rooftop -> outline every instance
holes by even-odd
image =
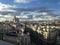
[[[9,43],[5,41],[0,40],[0,45],[15,45],[10,43]]]

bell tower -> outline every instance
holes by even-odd
[[[13,21],[15,23],[19,23],[19,17],[18,19],[15,15]]]

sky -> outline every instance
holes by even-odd
[[[55,19],[59,19],[60,17],[59,13],[60,15],[60,0],[0,0],[0,21],[4,20],[2,21],[7,20],[12,20],[13,16],[17,16],[18,18],[22,18],[23,20],[26,18],[30,20],[44,20],[45,19],[46,20],[50,19],[49,20]],[[33,19],[32,18],[33,16]],[[51,19],[51,17],[52,17],[52,18]],[[24,19],[23,19],[23,18],[24,18]]]

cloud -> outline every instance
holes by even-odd
[[[22,16],[15,16],[18,18],[28,18],[28,16],[24,15]]]
[[[56,3],[60,5],[60,2]]]
[[[18,6],[7,4],[5,4],[0,2],[0,13],[1,15],[5,15],[12,14],[10,15],[15,14],[16,10],[10,9],[12,8],[16,8]]]
[[[17,7],[15,5],[11,5],[2,3],[0,1],[0,11],[12,11],[14,10],[9,10],[6,8],[12,8]]]
[[[8,20],[12,19],[12,16],[10,18],[9,14],[11,15],[14,14],[12,13],[16,11],[9,8],[15,8],[16,6],[15,5],[5,4],[0,2],[0,21],[4,21],[10,19]]]
[[[29,3],[33,1],[37,1],[35,0],[14,0],[15,3]]]
[[[33,21],[37,20],[35,21],[46,20],[50,20],[59,19],[60,18],[59,15],[55,15],[52,11],[53,10],[49,10],[49,9],[45,7],[41,7],[29,8],[18,8],[14,5],[4,4],[0,2],[0,18],[1,16],[0,20],[12,20],[13,18],[13,16],[17,16],[17,18],[21,19],[23,22],[23,20],[26,21]],[[55,18],[54,19],[54,17],[55,17]]]
[[[43,12],[42,15],[47,15],[47,12]]]

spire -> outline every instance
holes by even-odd
[[[18,19],[15,15],[13,21],[14,23],[18,23],[19,21],[19,17]]]

